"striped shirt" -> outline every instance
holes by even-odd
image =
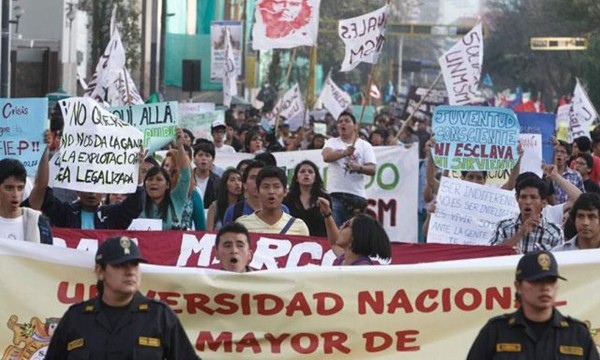
[[[536,250],[549,250],[563,242],[562,228],[558,225],[548,221],[543,217],[541,223],[527,235],[522,237],[518,245],[523,254]],[[521,215],[515,218],[511,218],[500,221],[497,225],[493,237],[490,242],[491,245],[499,245],[512,238],[519,230],[522,225]]]

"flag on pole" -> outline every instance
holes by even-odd
[[[371,87],[369,93],[370,97],[375,99],[380,100],[381,98],[381,93],[376,84],[374,83],[376,82],[372,82]]]
[[[226,28],[225,45],[225,63],[223,81],[223,105],[229,108],[231,105],[231,101],[233,96],[237,95],[237,87],[236,78],[237,80],[235,57],[230,37],[230,33],[229,28]]]
[[[273,0],[258,0],[256,4],[255,22],[252,29],[253,50],[286,49],[302,46],[316,46],[318,33],[320,0],[300,0],[289,1]]]
[[[383,47],[385,36],[385,32],[388,16],[389,7],[386,3],[382,8],[358,17],[340,20],[338,26],[338,34],[345,44],[345,56],[340,70],[344,72],[354,69],[359,63],[364,62],[373,64],[377,63],[378,59]]]
[[[579,137],[582,136],[590,137],[589,129],[592,124],[598,117],[596,110],[588,97],[587,93],[578,79],[576,79],[576,85],[573,94],[573,96],[569,113],[569,142]]]
[[[325,108],[337,119],[342,112],[352,105],[352,100],[349,94],[343,90],[332,81],[331,77],[331,73],[329,73],[326,79],[319,97],[318,101],[322,103]]]
[[[448,94],[450,105],[466,105],[471,103],[477,99],[477,92],[481,76],[483,57],[483,46],[482,25],[479,23],[451,48],[440,57],[439,61]]]
[[[291,130],[295,131],[304,124],[305,107],[301,92],[298,84],[296,83],[293,87],[288,90],[277,102],[273,109],[271,118],[276,120],[277,116],[282,116],[286,118]]]

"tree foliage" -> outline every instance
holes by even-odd
[[[561,96],[572,92],[575,82],[575,78],[579,77],[588,89],[593,102],[599,103],[600,84],[597,80],[600,67],[597,60],[600,55],[598,40],[598,19],[600,15],[600,3],[595,0],[489,0],[487,20],[489,36],[485,44],[484,72],[491,73],[495,85],[501,89],[522,86],[525,91],[542,91],[547,106]],[[530,49],[530,37],[578,37],[589,36],[591,46],[585,51],[534,51]]]
[[[126,52],[127,61],[126,66],[130,71],[134,71],[139,67],[141,37],[140,22],[139,23],[140,12],[138,1],[132,0],[81,0],[79,4],[80,8],[88,13],[90,20],[91,32],[91,40],[90,63],[92,73],[110,39],[110,22],[113,6],[117,6],[117,23]]]

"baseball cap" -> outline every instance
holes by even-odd
[[[550,277],[559,278],[566,281],[564,277],[560,276],[558,272],[558,265],[552,253],[544,250],[530,252],[524,255],[519,261],[515,275],[515,279],[518,281],[528,280],[526,281],[534,281]]]
[[[214,120],[211,124],[211,131],[216,129],[217,128],[221,127],[226,128],[226,123],[221,120]]]
[[[135,261],[147,263],[148,261],[142,258],[138,247],[136,243],[132,241],[132,239],[126,236],[109,237],[105,242],[100,245],[97,251],[95,259],[97,265],[107,264],[112,265],[117,265]]]

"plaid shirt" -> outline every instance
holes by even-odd
[[[518,245],[523,254],[536,250],[549,250],[563,242],[562,228],[559,225],[549,222],[542,216],[542,221],[539,226],[534,229],[524,237],[522,237]],[[518,231],[522,224],[520,215],[515,218],[511,218],[500,221],[497,225],[493,237],[490,242],[491,245],[501,244],[513,237]]]
[[[585,192],[582,176],[578,172],[566,167],[564,172],[560,175],[564,178],[571,183],[581,190],[582,193]],[[564,203],[568,201],[568,196],[565,190],[560,187],[557,183],[553,181],[553,185],[555,192],[555,198],[556,204],[560,204]]]

